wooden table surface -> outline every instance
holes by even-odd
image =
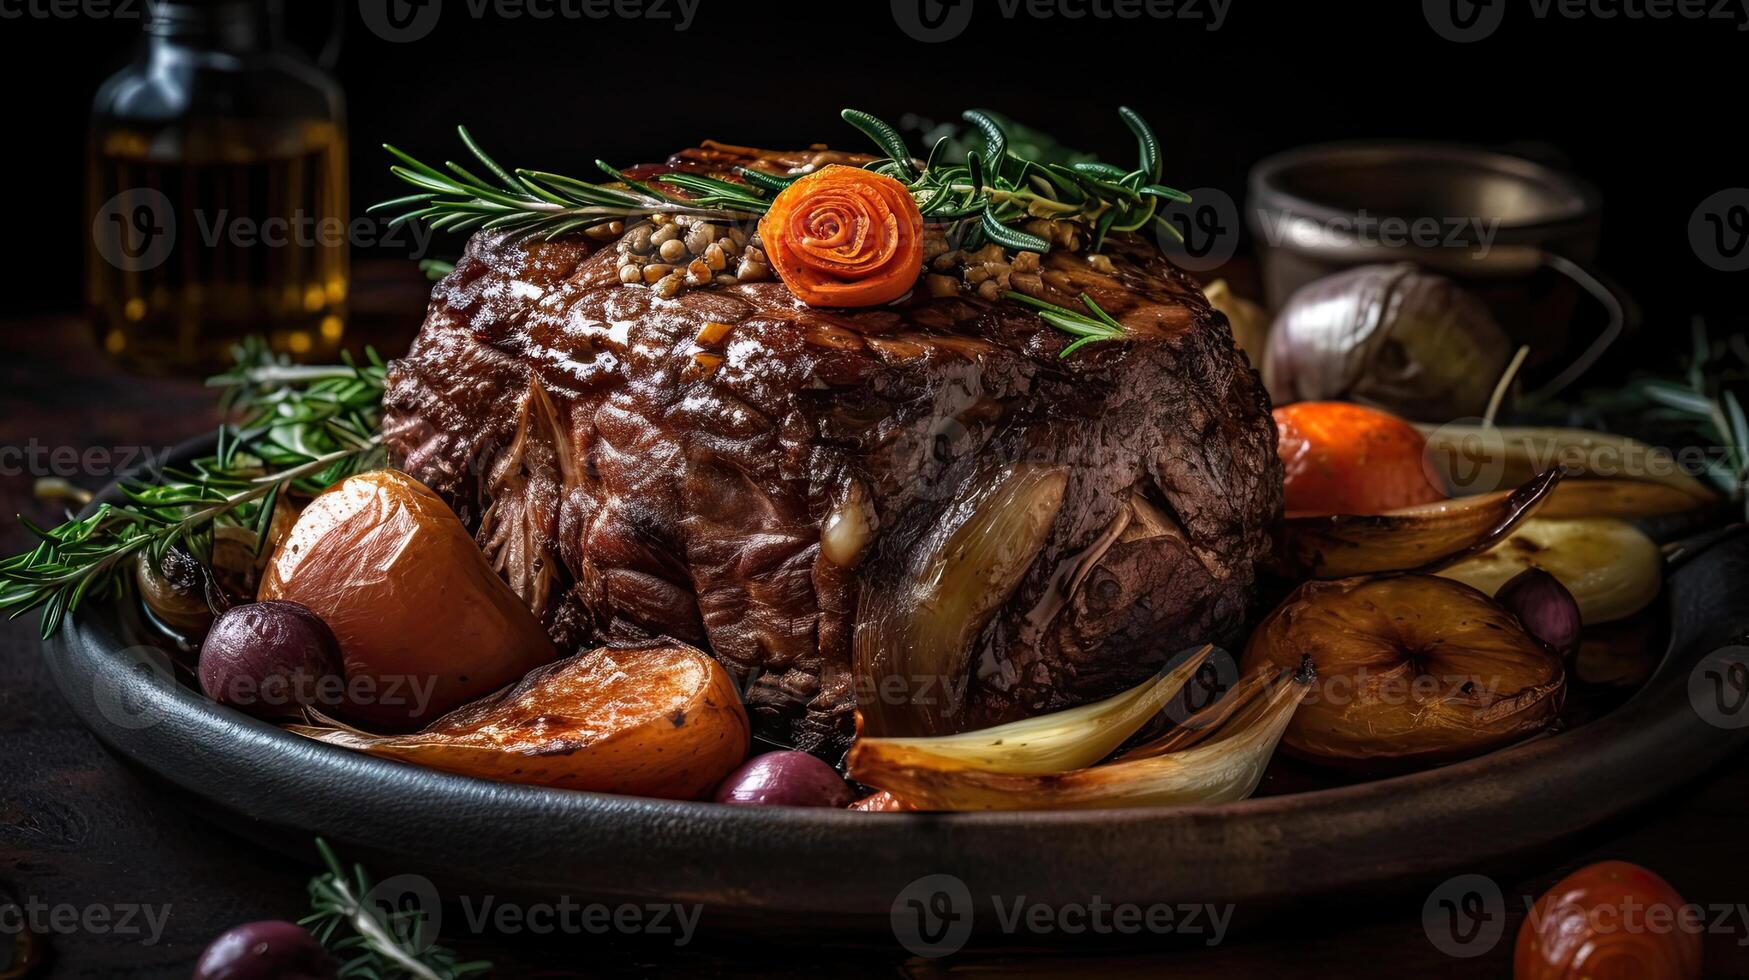
[[[855,976],[998,976],[1018,972],[1066,976],[1096,970],[1123,976],[1234,977],[1462,977],[1510,975],[1511,947],[1528,901],[1567,871],[1595,859],[1620,858],[1644,864],[1668,878],[1690,902],[1741,910],[1749,900],[1749,770],[1739,761],[1545,862],[1498,878],[1509,912],[1503,940],[1481,957],[1463,960],[1442,953],[1429,938],[1421,916],[1426,893],[1359,903],[1329,902],[1263,930],[1232,936],[1210,948],[1139,946],[1119,954],[962,954],[935,962],[914,958],[897,946],[831,950],[826,942],[744,942],[733,936],[701,938],[684,948],[587,935],[548,938],[466,933],[462,914],[445,916],[445,939],[466,953],[495,960],[502,976],[761,976],[833,973]],[[75,721],[44,668],[34,616],[0,626],[0,929],[16,928],[16,905],[119,913],[136,905],[163,914],[163,932],[156,944],[116,927],[52,926],[32,941],[44,961],[28,975],[185,977],[211,937],[244,920],[301,917],[310,867],[227,836],[184,810],[179,798],[118,763]],[[58,505],[33,498],[34,477],[48,471],[93,489],[109,480],[109,462],[83,451],[104,446],[117,461],[135,446],[160,450],[211,429],[212,396],[197,383],[128,377],[104,362],[77,318],[53,317],[0,322],[0,511],[53,523]],[[1740,913],[1705,938],[1708,977],[1749,977],[1749,915]],[[0,531],[0,551],[10,555],[26,546],[27,537],[8,520]],[[410,331],[412,323],[394,323],[386,333]]]

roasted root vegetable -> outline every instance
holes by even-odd
[[[1553,575],[1573,595],[1585,625],[1626,619],[1648,606],[1660,592],[1664,561],[1658,546],[1638,528],[1620,519],[1549,520],[1540,517],[1527,521],[1502,542],[1488,551],[1447,567],[1438,573],[1492,594],[1526,569],[1539,568]]]
[[[408,730],[519,679],[531,669],[555,659],[557,653],[535,617],[493,571],[460,520],[435,494],[402,472],[384,469],[351,477],[309,503],[267,566],[258,597],[296,601],[320,616],[341,643],[348,701],[337,714],[349,721],[387,730]]]
[[[1280,736],[1315,678],[1309,663],[1294,671],[1276,673],[1274,682],[1257,689],[1258,702],[1252,710],[1240,710],[1210,739],[1188,750],[1130,759],[1059,773],[1004,773],[932,760],[927,764],[902,764],[885,755],[863,753],[861,744],[853,746],[849,759],[852,778],[890,793],[893,802],[923,810],[966,811],[1113,808],[1223,803],[1245,798],[1255,792]],[[891,809],[885,802],[866,809]]]
[[[864,737],[856,744],[864,765],[888,767],[920,766],[942,768],[963,767],[998,772],[1028,774],[1053,773],[1088,767],[1106,757],[1165,707],[1205,663],[1213,647],[1203,646],[1142,684],[1104,701],[979,730],[945,736],[902,738]]]
[[[1707,925],[1705,910],[1689,905],[1669,883],[1644,867],[1621,861],[1605,861],[1589,865],[1556,883],[1535,902],[1520,930],[1514,952],[1514,980],[1616,980],[1696,980],[1702,975],[1703,953],[1702,933]]]
[[[1342,401],[1300,402],[1275,408],[1273,413],[1279,434],[1278,451],[1284,466],[1284,504],[1289,517],[1340,514],[1377,514],[1441,500],[1446,495],[1430,483],[1424,467],[1425,439],[1414,425],[1387,412]]]
[[[1435,570],[1487,551],[1538,511],[1562,478],[1559,470],[1550,470],[1513,491],[1450,500],[1373,515],[1346,514],[1318,517],[1290,517],[1278,522],[1275,533],[1274,570],[1288,577],[1330,579],[1386,572]]]
[[[1427,575],[1403,575],[1305,583],[1263,621],[1253,634],[1242,662],[1242,671],[1290,668],[1309,656],[1322,678],[1317,695],[1308,699],[1288,727],[1282,743],[1286,751],[1311,761],[1364,768],[1396,768],[1468,758],[1543,730],[1556,719],[1564,700],[1566,679],[1561,657],[1530,636],[1516,619],[1477,590],[1450,580]]]
[[[698,650],[672,641],[624,647],[604,647],[538,668],[513,687],[448,714],[414,735],[373,735],[337,725],[291,725],[291,730],[327,743],[419,765],[480,778],[572,789],[679,799],[702,799],[745,758],[749,742],[749,722],[731,677],[713,658]]]

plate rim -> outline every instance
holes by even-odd
[[[1749,629],[1749,583],[1749,535],[1716,544],[1667,576],[1663,593],[1670,627],[1661,661],[1641,689],[1614,710],[1584,725],[1440,768],[1307,792],[1187,807],[945,814],[877,814],[818,808],[750,808],[491,782],[387,760],[312,741],[212,702],[171,679],[137,641],[144,622],[122,598],[86,603],[44,646],[52,677],[82,722],[115,752],[209,804],[258,823],[451,869],[461,878],[564,893],[643,900],[685,900],[755,915],[810,914],[885,924],[898,894],[922,875],[944,873],[963,879],[973,894],[1024,895],[1059,904],[1089,897],[1146,905],[1192,894],[1204,901],[1270,903],[1494,866],[1538,852],[1646,803],[1720,763],[1749,739],[1749,728],[1718,729],[1688,705],[1688,675],[1705,654]],[[1535,790],[1568,803],[1571,816],[1538,824],[1510,806]],[[1434,847],[1419,855],[1402,840],[1404,819],[1417,820],[1416,834],[1453,836],[1467,847]],[[212,445],[211,436],[181,444],[171,459],[181,460]],[[1606,801],[1582,806],[1598,789],[1582,784],[1609,777]],[[1725,614],[1685,615],[1710,600],[1725,600]],[[117,498],[119,481],[106,487],[86,509]]]

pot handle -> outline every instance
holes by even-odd
[[[1606,326],[1578,358],[1549,382],[1528,396],[1527,400],[1533,402],[1549,400],[1569,386],[1593,366],[1622,335],[1630,321],[1638,317],[1637,307],[1620,287],[1594,270],[1556,253],[1539,251],[1539,264],[1567,277],[1602,306],[1608,318]]]

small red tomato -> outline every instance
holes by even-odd
[[[1517,937],[1514,962],[1514,980],[1694,980],[1701,976],[1703,911],[1691,906],[1661,877],[1638,865],[1618,860],[1592,864],[1561,880],[1537,900]]]
[[[1279,437],[1278,453],[1284,464],[1285,510],[1291,515],[1374,514],[1440,500],[1445,496],[1429,482],[1424,466],[1425,438],[1411,423],[1385,412],[1345,402],[1300,402],[1273,409]]]

